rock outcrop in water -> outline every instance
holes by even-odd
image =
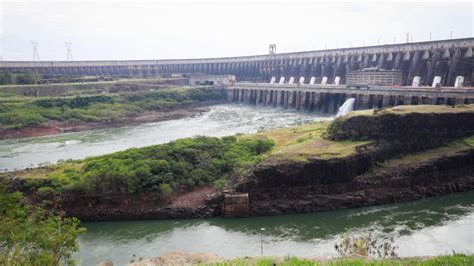
[[[236,191],[248,193],[250,201],[250,215],[261,215],[308,212],[367,206],[412,200],[474,189],[474,144],[472,138],[460,142],[460,139],[474,135],[474,112],[469,109],[465,111],[449,111],[437,113],[410,113],[395,114],[394,109],[390,112],[367,115],[356,115],[334,121],[327,130],[327,138],[337,140],[372,140],[371,143],[357,147],[355,154],[346,157],[326,159],[309,156],[303,160],[293,160],[276,155],[271,156],[251,169],[248,175],[236,184]]]

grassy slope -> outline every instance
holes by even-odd
[[[256,134],[258,136],[263,136],[275,141],[275,148],[271,154],[273,158],[277,159],[304,160],[309,157],[317,157],[322,159],[339,158],[348,156],[355,153],[356,147],[369,143],[368,141],[340,141],[338,142],[325,139],[322,136],[330,122],[324,121],[326,122],[318,122],[306,125],[287,128],[282,128]],[[250,135],[246,137],[255,137]]]
[[[313,265],[350,266],[354,265],[393,266],[400,266],[405,265],[409,266],[420,265],[426,266],[445,265],[465,265],[467,266],[474,265],[474,255],[469,255],[456,254],[454,255],[440,256],[428,258],[417,258],[395,259],[382,259],[378,260],[365,258],[351,259],[347,258],[326,260],[312,259],[307,259],[294,257],[278,258],[273,257],[255,258],[241,258],[220,262],[205,264],[200,265],[226,266],[241,266],[248,265],[261,266],[284,265],[309,265],[313,266]]]

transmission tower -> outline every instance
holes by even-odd
[[[40,61],[40,59],[38,51],[38,42],[35,41],[31,41],[31,43],[33,50],[33,61]]]
[[[70,42],[65,42],[67,53],[67,61],[73,61],[72,50],[71,51],[72,43]]]

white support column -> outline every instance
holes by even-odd
[[[294,84],[294,80],[295,78],[294,77],[290,77],[289,80],[288,84]]]
[[[285,77],[281,77],[279,81],[279,84],[284,84],[285,80]]]
[[[304,84],[305,78],[306,77],[300,77],[299,82],[299,84]]]
[[[271,79],[270,84],[274,84],[276,82],[276,78],[274,75]]]
[[[310,80],[310,84],[309,82],[310,85],[314,85],[316,81],[316,77],[312,76]]]
[[[329,77],[325,76],[322,78],[321,85],[326,85],[328,80],[328,78]]]
[[[336,76],[334,80],[334,85],[339,85],[340,83],[340,77],[338,76]]]
[[[457,76],[455,82],[454,87],[457,88],[462,88],[463,86],[464,81],[464,77],[462,76]]]
[[[419,87],[421,78],[420,76],[416,76],[413,78],[412,87]]]
[[[441,76],[435,76],[433,80],[432,87],[434,88],[439,84],[441,83]]]

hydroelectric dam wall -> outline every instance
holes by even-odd
[[[373,68],[402,71],[401,85],[411,85],[415,78],[420,85],[432,85],[434,77],[440,77],[440,86],[454,86],[457,77],[462,75],[464,86],[472,86],[474,79],[474,60],[473,56],[474,38],[445,40],[347,48],[250,56],[218,58],[155,60],[121,60],[99,61],[0,61],[0,71],[7,71],[13,73],[29,71],[39,73],[46,77],[93,75],[139,77],[154,77],[173,74],[231,74],[236,76],[238,81],[269,82],[274,76],[278,81],[283,77],[288,81],[291,77],[305,84],[314,83],[333,83],[346,84],[347,73],[368,68]]]
[[[327,113],[335,113],[342,104],[349,98],[356,98],[355,109],[374,109],[399,105],[411,105],[426,104],[445,105],[468,104],[474,103],[474,90],[450,88],[410,87],[372,87],[369,89],[355,89],[340,85],[317,85],[248,83],[241,82],[233,86],[227,87],[227,97],[229,102],[241,103],[259,106],[276,107],[308,111],[313,111]]]

